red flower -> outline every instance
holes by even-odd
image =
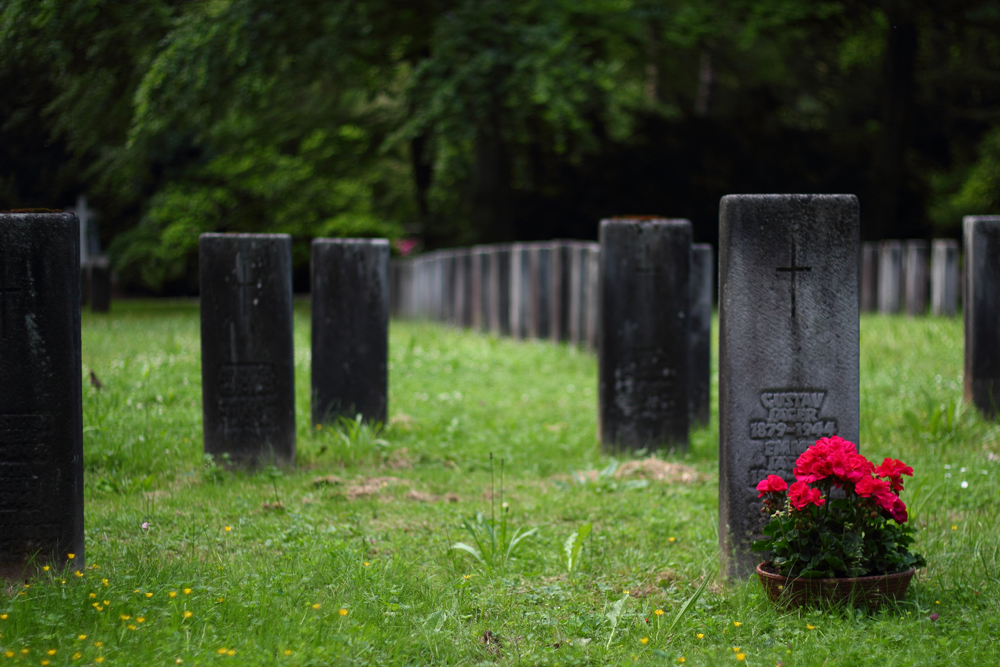
[[[825,499],[822,498],[820,490],[812,488],[804,481],[797,481],[790,486],[788,490],[788,496],[792,506],[801,511],[810,504],[821,506],[825,503]]]
[[[868,476],[863,476],[855,485],[855,492],[858,496],[866,498],[873,496],[881,496],[887,494],[891,494],[890,486],[888,482]]]
[[[856,483],[863,477],[874,472],[874,465],[863,456],[859,455],[854,444],[838,436],[819,439],[799,457],[793,470],[797,480],[810,483],[832,476],[838,488],[844,482]]]
[[[886,510],[897,523],[905,523],[908,519],[907,509],[904,503],[896,494],[889,492],[876,494],[876,502],[882,509]],[[881,483],[888,485],[885,481]]]
[[[759,492],[758,497],[762,497],[767,493],[779,493],[785,491],[788,487],[788,486],[784,479],[776,475],[768,475],[765,479],[758,483],[757,487],[756,487]]]
[[[880,477],[889,478],[893,491],[897,492],[904,489],[901,479],[901,475],[913,476],[913,468],[898,460],[889,458],[885,458],[882,464],[875,470],[875,474]]]

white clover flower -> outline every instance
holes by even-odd
[[[967,486],[969,486],[967,481],[962,481],[960,486],[964,489],[969,487]]]

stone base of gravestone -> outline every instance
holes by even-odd
[[[199,243],[199,256],[204,447],[207,454],[252,464],[272,462],[293,463],[295,455],[295,402],[292,309],[291,237],[284,234],[202,234]]]
[[[688,444],[689,353],[691,224],[686,220],[648,220],[615,219],[602,221],[600,229],[600,307],[601,333],[599,353],[599,433],[604,450],[674,449],[686,451]]]
[[[110,264],[107,256],[91,256],[88,261],[89,282],[92,312],[99,313],[105,313],[110,311],[112,286]]]
[[[720,209],[719,270],[720,343],[719,360],[719,457],[720,553],[730,576],[749,576],[760,559],[749,547],[763,526],[756,484],[770,473],[793,482],[792,469],[798,456],[819,437],[839,435],[857,444],[860,424],[859,297],[859,204],[851,195],[739,195],[723,197]]]
[[[966,297],[963,306],[965,342],[964,386],[965,400],[975,405],[985,417],[992,419],[1000,418],[1000,216],[966,216],[963,221],[964,237]]]
[[[690,359],[690,371],[691,387],[689,395],[691,422],[703,428],[709,424],[711,400],[711,336],[714,299],[714,254],[712,246],[707,244],[693,244],[691,258],[691,301],[690,334],[691,338]]]
[[[312,351],[311,374],[313,424],[334,423],[341,417],[352,419],[359,413],[366,421],[385,423],[387,415],[388,297],[388,273],[389,245],[386,239],[315,239],[312,244],[311,281],[312,293]]]
[[[44,566],[64,567],[70,564],[83,569],[84,541],[80,294],[79,222],[71,213],[0,213],[0,418],[0,579],[22,580]]]

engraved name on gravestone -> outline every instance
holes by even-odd
[[[859,433],[859,215],[857,198],[850,195],[731,195],[722,198],[720,212],[720,359],[719,363],[720,471],[720,548],[727,572],[732,576],[748,576],[759,561],[749,548],[763,526],[756,484],[770,473],[793,482],[792,470],[797,457],[819,438],[837,434],[857,444]]]
[[[1000,414],[1000,216],[967,216],[963,219],[966,281],[965,303],[963,308],[965,344],[964,385],[964,398],[975,405],[987,418],[996,419]]]
[[[690,284],[691,226],[688,220],[611,219],[601,221],[600,313],[602,334],[599,351],[599,432],[605,450],[671,448],[687,450],[689,424]]]
[[[691,269],[691,313],[690,322],[691,336],[690,369],[691,389],[689,395],[689,400],[692,423],[703,427],[708,426],[710,415],[711,357],[711,331],[714,300],[714,251],[710,244],[692,244]]]
[[[334,423],[341,417],[352,419],[359,413],[365,421],[386,423],[387,413],[388,295],[387,276],[389,245],[386,239],[315,239],[312,244],[311,281],[312,295],[312,326],[311,399],[313,424]]]
[[[82,568],[84,542],[80,312],[80,277],[79,222],[71,213],[0,213],[0,422],[0,579],[21,579],[44,565],[66,566],[74,553],[73,564]]]
[[[294,376],[292,326],[291,237],[284,234],[202,234],[199,243],[204,441],[205,452],[217,456],[225,454],[234,462],[263,463],[274,461],[291,464],[295,456]]]

